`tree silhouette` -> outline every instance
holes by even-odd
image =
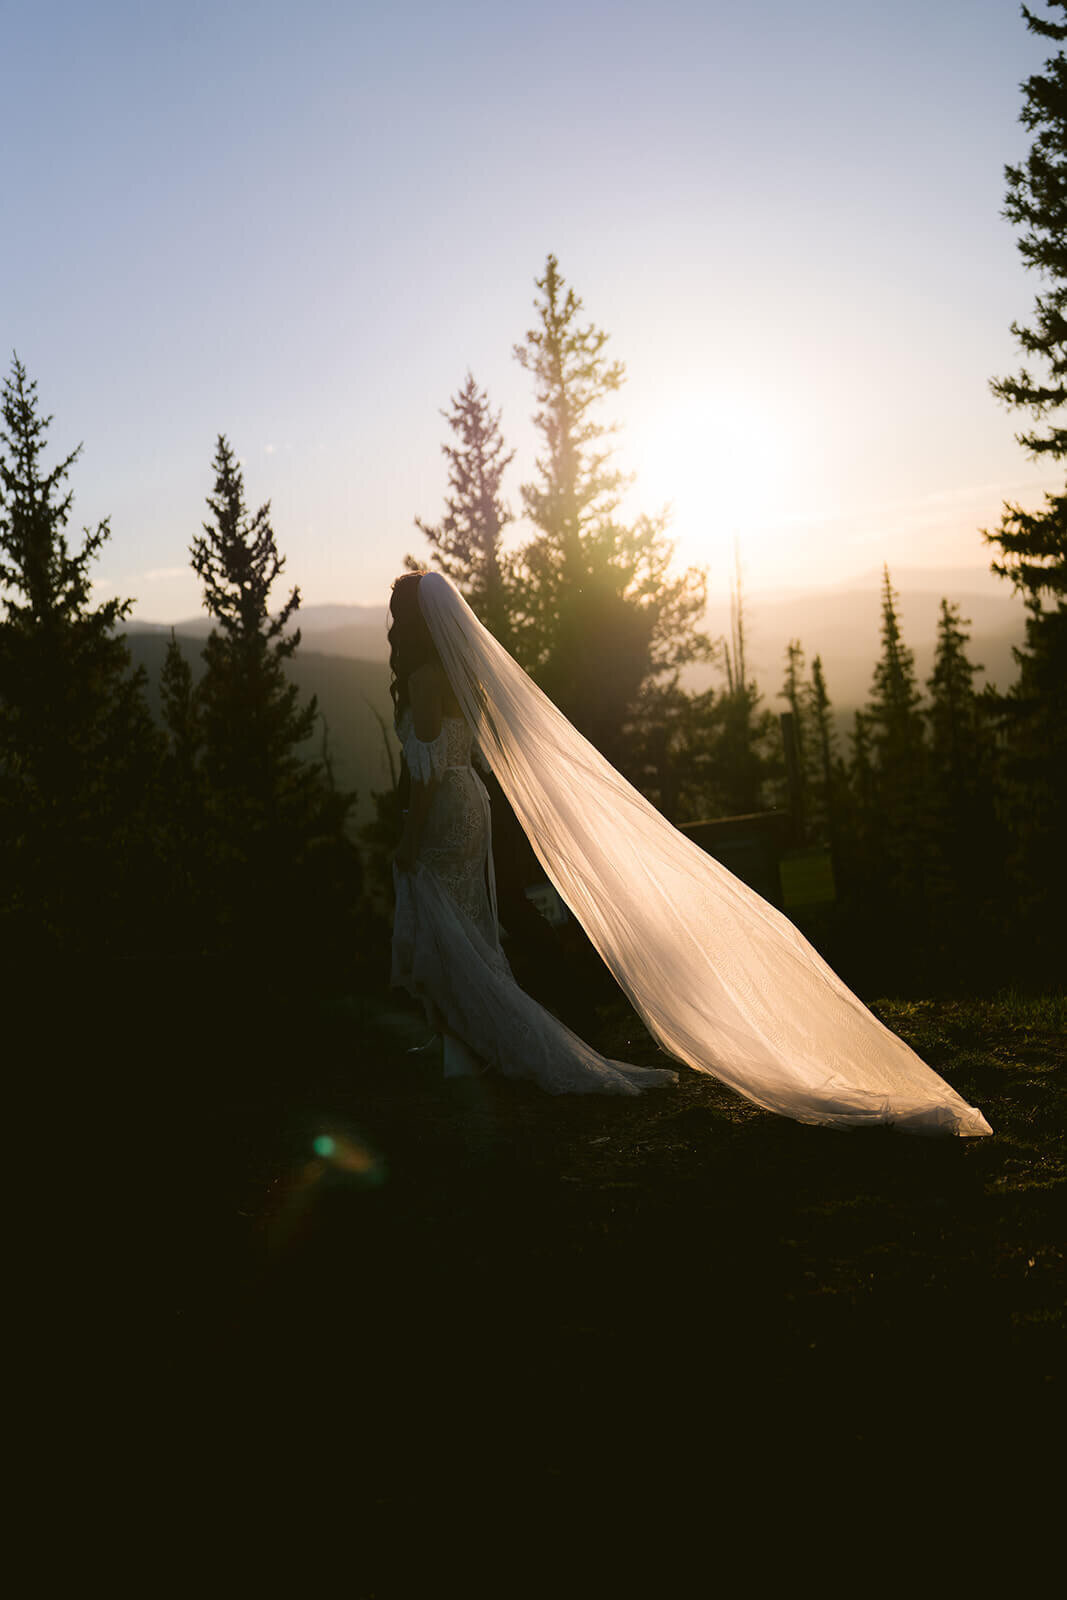
[[[0,634],[0,833],[8,930],[23,946],[37,937],[58,948],[90,948],[101,955],[123,944],[129,893],[149,886],[151,802],[157,747],[143,693],[144,674],[133,673],[125,640],[114,632],[133,602],[114,598],[92,605],[91,567],[110,534],[107,519],[85,531],[80,547],[72,550],[66,534],[74,497],[66,485],[81,446],[49,469],[43,461],[51,418],[39,413],[37,388],[16,356],[3,387],[0,436],[0,583],[6,591]]]
[[[857,899],[878,909],[882,960],[889,970],[903,971],[909,953],[918,961],[925,922],[929,841],[925,803],[925,732],[912,652],[904,642],[897,610],[897,597],[885,568],[882,589],[881,654],[874,668],[870,700],[862,713],[856,713],[850,778],[851,792],[847,850],[848,878]]]
[[[271,525],[269,502],[250,515],[246,507],[243,474],[226,437],[219,436],[214,460],[215,486],[207,501],[212,517],[192,543],[192,564],[203,585],[205,605],[217,622],[203,650],[205,669],[192,703],[174,644],[168,657],[165,704],[174,760],[195,741],[203,807],[212,850],[218,940],[227,954],[255,956],[265,942],[287,941],[292,949],[308,933],[296,925],[313,907],[320,926],[327,922],[328,896],[336,890],[335,912],[340,915],[354,884],[355,853],[344,838],[344,820],[355,796],[336,793],[321,762],[305,759],[299,749],[313,734],[317,716],[316,701],[300,705],[298,687],[286,676],[285,665],[300,644],[300,631],[286,631],[301,599],[295,586],[278,612],[270,615],[269,593],[285,566]],[[194,728],[187,724],[194,706]]]
[[[816,655],[812,663],[811,676],[807,697],[810,716],[810,737],[807,742],[807,777],[810,802],[810,821],[815,834],[829,844],[836,855],[845,775],[837,749],[837,736],[821,656]]]
[[[286,562],[278,552],[267,503],[250,515],[245,507],[243,475],[226,437],[219,435],[214,463],[215,489],[206,502],[214,515],[191,546],[192,565],[203,585],[204,605],[217,622],[203,651],[206,670],[200,686],[199,709],[205,769],[211,786],[269,812],[282,805],[289,788],[300,790],[314,772],[294,752],[312,734],[318,711],[314,700],[300,707],[297,687],[285,677],[284,664],[300,644],[300,631],[285,632],[300,603],[299,588],[293,588],[279,612],[272,618],[268,608],[269,595]]]
[[[449,486],[443,519],[434,525],[416,517],[416,523],[433,550],[437,566],[454,581],[479,618],[506,648],[512,648],[513,607],[510,599],[507,565],[502,550],[502,534],[514,517],[502,499],[501,482],[515,452],[507,450],[500,428],[500,413],[491,411],[488,397],[469,372],[463,386],[451,401],[451,410],[444,413],[454,440],[441,446],[449,465]],[[420,565],[409,556],[406,564],[416,571]]]
[[[927,899],[935,937],[941,941],[936,960],[942,972],[974,977],[977,962],[991,972],[990,949],[996,945],[1003,912],[1005,842],[996,807],[995,749],[985,700],[975,692],[974,674],[982,669],[971,662],[966,652],[968,622],[960,617],[959,607],[941,599],[934,667],[927,684],[930,693],[927,803],[932,834]]]
[[[983,535],[1002,552],[992,570],[1009,579],[1024,598],[1027,614],[1025,644],[1016,654],[1020,677],[1010,693],[999,700],[1006,744],[1004,765],[1009,807],[1017,843],[1014,863],[1021,910],[1020,929],[1030,927],[1037,956],[1048,952],[1047,934],[1067,896],[1067,845],[1062,824],[1067,807],[1067,493],[1046,494],[1044,509],[1033,513],[1007,503],[999,528]],[[1020,119],[1034,137],[1025,162],[1007,167],[1006,217],[1020,229],[1017,245],[1027,268],[1037,271],[1048,287],[1036,295],[1032,324],[1011,326],[1026,358],[1033,358],[1043,371],[1024,366],[1016,376],[993,380],[992,390],[1005,405],[1029,412],[1033,424],[1017,438],[1035,459],[1062,462],[1067,455],[1067,430],[1061,418],[1067,392],[1067,60],[1061,47],[1023,86],[1024,101]],[[1067,38],[1067,21],[1041,17],[1023,7],[1029,31],[1062,45]],[[1067,0],[1048,0],[1057,12],[1067,12]]]
[[[786,701],[792,721],[796,766],[795,792],[792,796],[795,834],[798,839],[805,837],[809,826],[809,792],[808,770],[811,752],[809,729],[810,709],[808,687],[804,680],[804,649],[799,639],[792,639],[787,643],[784,680],[778,697]]]
[[[983,669],[971,662],[966,653],[969,621],[960,617],[958,605],[941,598],[933,671],[927,683],[931,698],[928,714],[930,733],[930,767],[943,781],[948,791],[963,796],[979,761],[979,730],[974,675]]]
[[[523,661],[582,731],[617,764],[626,764],[628,720],[640,712],[640,696],[670,683],[680,664],[706,654],[709,642],[696,630],[705,599],[703,575],[692,568],[679,579],[668,574],[673,549],[666,537],[666,515],[624,523],[618,515],[628,478],[614,467],[609,441],[613,428],[601,420],[601,407],[623,385],[624,366],[606,355],[607,332],[580,321],[582,302],[561,276],[555,256],[548,255],[544,275],[538,279],[537,322],[515,348],[516,358],[533,377],[538,408],[534,421],[542,442],[533,480],[521,486],[523,506],[538,535],[522,551],[523,575],[515,596],[522,629]]]
[[[917,771],[921,768],[924,731],[919,708],[921,697],[916,680],[913,653],[904,643],[897,612],[898,597],[891,583],[889,571],[886,566],[883,571],[881,636],[882,652],[874,670],[871,696],[867,709],[878,767],[888,782],[912,785]]]
[[[716,764],[718,769],[716,809],[720,815],[739,815],[758,811],[763,804],[764,786],[768,779],[780,777],[783,766],[776,756],[776,720],[768,708],[761,709],[762,695],[754,678],[750,675],[747,658],[747,635],[740,563],[737,559],[731,597],[731,639],[722,641],[722,661],[727,687],[712,709],[712,720],[717,727]]]

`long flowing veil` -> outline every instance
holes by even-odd
[[[482,625],[447,577],[427,572],[419,584],[420,607],[460,705],[548,876],[664,1051],[693,1068],[713,1075],[762,1107],[804,1122],[854,1126],[888,1123],[911,1131],[983,1135],[992,1131],[986,1120],[874,1016],[835,974],[789,920],[676,829],[593,748]]]

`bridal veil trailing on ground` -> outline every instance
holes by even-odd
[[[907,1131],[971,1136],[991,1133],[990,1125],[852,993],[788,919],[676,829],[594,749],[482,625],[447,577],[427,572],[418,587],[422,613],[462,710],[548,876],[664,1051],[692,1068],[713,1075],[763,1108],[805,1122],[849,1127],[888,1124]]]

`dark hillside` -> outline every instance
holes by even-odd
[[[317,696],[320,718],[314,738],[308,741],[307,753],[310,758],[321,754],[324,724],[328,730],[330,754],[338,787],[356,790],[358,798],[351,817],[357,825],[373,816],[371,793],[391,787],[391,776],[378,714],[385,720],[391,745],[396,750],[392,732],[392,703],[389,691],[389,669],[387,663],[324,654],[301,647],[287,668],[306,698]],[[162,630],[149,632],[131,631],[127,637],[134,663],[147,669],[149,702],[154,715],[160,712],[160,675],[170,633]],[[202,669],[202,639],[177,635],[179,645],[197,677]]]

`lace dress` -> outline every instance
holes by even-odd
[[[601,1057],[516,984],[500,943],[491,847],[490,804],[486,789],[472,766],[473,736],[463,717],[443,717],[440,735],[430,744],[415,737],[410,713],[405,713],[400,729],[403,751],[412,779],[435,785],[413,871],[395,871],[396,903],[392,950],[392,981],[422,1001],[431,1027],[457,1035],[484,1064],[506,1076],[531,1080],[549,1093],[637,1094],[644,1088],[678,1081],[675,1071],[634,1066]]]

